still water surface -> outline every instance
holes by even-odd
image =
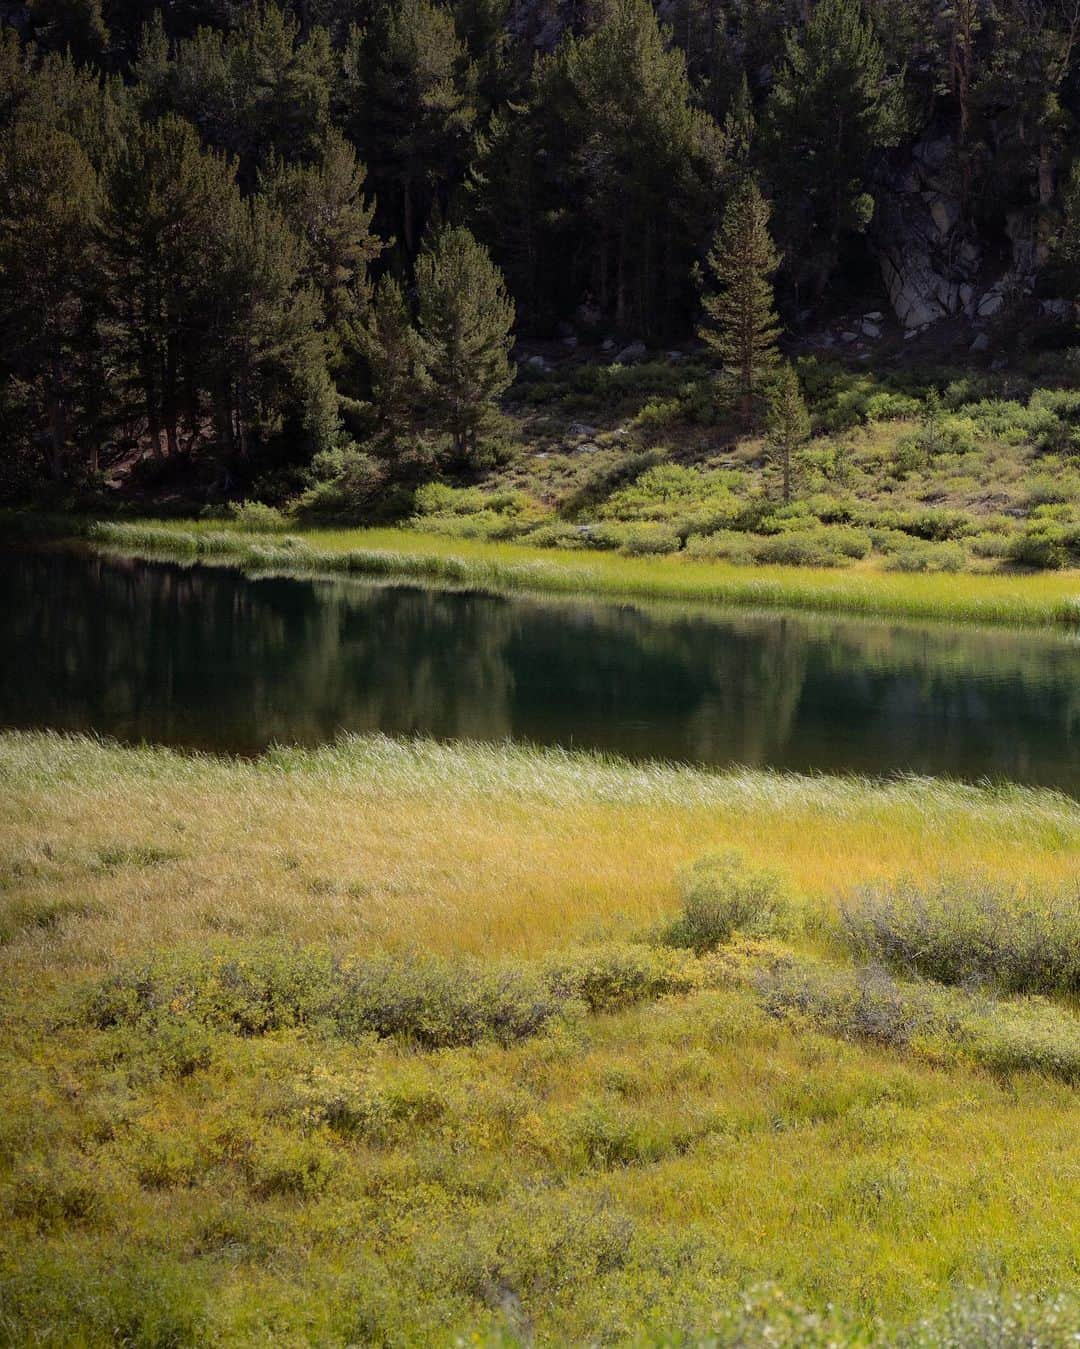
[[[73,730],[217,751],[253,753],[274,742],[316,744],[345,731],[378,731],[491,740],[514,739],[692,762],[883,774],[905,771],[1053,785],[1080,797],[1080,641],[1058,635],[497,596],[291,578],[250,579],[230,570],[114,560],[61,549],[0,553],[0,726]]]

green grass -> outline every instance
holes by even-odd
[[[89,535],[98,545],[130,555],[178,557],[263,571],[347,574],[485,589],[795,609],[985,624],[1076,627],[1080,622],[1080,572],[976,575],[887,572],[865,565],[840,571],[778,566],[747,567],[674,555],[641,559],[606,553],[568,555],[514,544],[457,539],[393,529],[308,530],[301,533],[254,535],[213,522],[152,522],[96,524]]]
[[[723,774],[550,750],[361,738],[239,761],[53,735],[6,733],[0,749],[0,1343],[153,1346],[359,1344],[1066,1345],[1080,1328],[1076,1119],[1080,1042],[1070,992],[1032,1000],[868,970],[844,940],[843,915],[871,885],[924,922],[944,876],[984,877],[977,895],[1060,894],[1080,863],[1080,804],[1052,792],[905,779],[887,782],[738,771]]]

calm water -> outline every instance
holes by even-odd
[[[697,762],[884,774],[903,770],[1054,785],[1080,796],[1080,644],[1069,637],[513,598],[297,579],[250,580],[228,570],[116,561],[59,550],[0,553],[0,725],[93,731],[118,738],[246,753],[276,742],[319,743],[344,730],[530,741]]]

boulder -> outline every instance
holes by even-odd
[[[985,319],[993,316],[1000,312],[1005,303],[1005,295],[999,287],[993,287],[984,293],[979,299],[976,306],[976,312],[979,318]]]
[[[976,335],[969,348],[970,353],[975,354],[985,353],[990,347],[990,340],[988,334],[981,332]]]
[[[872,340],[876,340],[880,338],[882,334],[882,327],[877,323],[865,317],[860,324],[860,331],[863,337]]]
[[[577,438],[592,440],[597,434],[597,428],[587,424],[575,422],[570,425],[567,431],[568,437]]]
[[[620,350],[614,360],[619,364],[626,365],[638,363],[645,360],[647,356],[647,348],[643,342],[638,341],[630,344]]]
[[[1074,322],[1076,317],[1076,307],[1073,301],[1063,298],[1053,298],[1040,301],[1040,312],[1045,316],[1056,319],[1061,322]]]
[[[524,363],[526,367],[540,373],[549,373],[553,368],[550,363],[543,355],[535,354],[527,358]]]

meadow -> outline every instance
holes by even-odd
[[[242,567],[254,573],[282,572],[371,577],[483,589],[700,603],[1001,625],[1076,627],[1080,622],[1080,571],[1068,570],[1025,573],[962,574],[890,572],[868,563],[843,569],[761,564],[747,566],[721,560],[704,560],[682,553],[643,558],[612,552],[568,553],[511,542],[467,538],[402,528],[322,528],[266,532],[229,521],[147,520],[135,522],[95,522],[85,527],[93,544],[128,556],[172,558]]]
[[[936,1344],[1067,1345],[1077,1336],[1080,1033],[1075,1014],[1080,805],[1052,792],[913,779],[885,781],[698,770],[548,750],[365,737],[240,761],[44,734],[0,736],[0,1052],[5,1089],[0,1131],[0,1342],[15,1344]]]

